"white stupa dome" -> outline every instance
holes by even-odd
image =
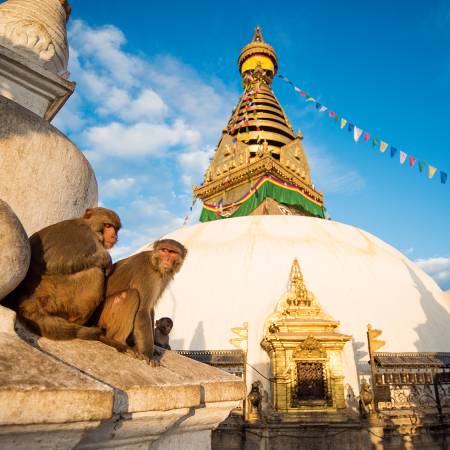
[[[66,78],[69,53],[68,49],[66,29],[66,11],[60,0],[8,0],[0,5],[0,44],[12,49],[48,70]]]
[[[357,393],[356,366],[368,368],[368,357],[366,331],[369,323],[383,332],[382,337],[386,344],[382,351],[402,352],[447,351],[450,340],[450,309],[442,291],[432,279],[404,255],[376,237],[358,228],[332,221],[301,216],[251,216],[215,221],[181,228],[165,236],[180,241],[188,248],[189,254],[182,269],[161,299],[155,317],[168,316],[175,320],[170,342],[173,348],[189,350],[218,350],[234,348],[229,339],[235,337],[230,329],[248,322],[248,362],[268,374],[269,357],[260,345],[263,338],[264,324],[287,289],[290,270],[294,258],[298,258],[307,289],[313,293],[324,311],[340,322],[340,332],[354,337],[344,348],[344,368],[345,382],[350,383]]]

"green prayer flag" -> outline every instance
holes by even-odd
[[[418,162],[419,171],[422,172],[425,167],[426,163],[421,161]]]
[[[372,147],[376,147],[379,143],[379,139],[377,138],[373,138],[372,145]]]

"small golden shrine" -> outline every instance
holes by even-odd
[[[211,162],[205,174],[202,185],[193,187],[194,196],[203,200],[203,210],[200,218],[202,222],[232,217],[267,214],[272,215],[306,215],[324,218],[323,193],[317,192],[312,183],[309,164],[302,143],[303,137],[300,131],[295,134],[287,117],[272,90],[272,81],[277,72],[278,66],[277,56],[272,46],[264,41],[261,30],[257,27],[252,41],[243,48],[238,59],[239,70],[242,76],[244,91],[223,132]]]
[[[277,413],[292,413],[306,411],[336,412],[345,407],[342,359],[342,353],[345,343],[351,340],[351,336],[342,334],[337,331],[339,323],[324,313],[314,294],[307,290],[304,281],[298,260],[296,258],[292,265],[288,290],[279,303],[275,313],[266,320],[264,331],[264,338],[261,344],[270,356],[272,372],[272,404]]]

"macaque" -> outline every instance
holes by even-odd
[[[156,325],[154,333],[155,335],[155,345],[166,349],[171,350],[169,343],[169,335],[173,327],[173,322],[171,318],[167,317],[163,317],[156,321]]]
[[[152,365],[158,365],[154,358],[154,309],[160,297],[176,273],[180,270],[187,253],[186,248],[176,240],[164,239],[155,242],[152,251],[145,251],[120,261],[114,265],[112,274],[107,280],[106,299],[101,311],[98,325],[104,332],[107,338],[121,345],[128,345],[128,352]]]
[[[29,239],[31,248],[31,261],[26,277],[16,289],[6,297],[6,305],[17,311],[18,316],[35,332],[50,339],[63,340],[76,338],[87,339],[103,339],[99,328],[84,326],[92,314],[104,299],[106,277],[112,269],[112,260],[107,250],[113,247],[117,241],[121,224],[119,216],[112,210],[98,207],[87,209],[81,218],[63,221],[49,226],[33,234]]]

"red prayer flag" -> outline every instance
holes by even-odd
[[[409,163],[410,167],[413,167],[416,162],[416,158],[414,156],[410,155],[409,158]]]
[[[333,111],[329,111],[329,117],[335,117],[336,115],[337,114]]]
[[[370,139],[370,134],[368,132],[364,132],[364,133],[363,137],[366,142]]]

